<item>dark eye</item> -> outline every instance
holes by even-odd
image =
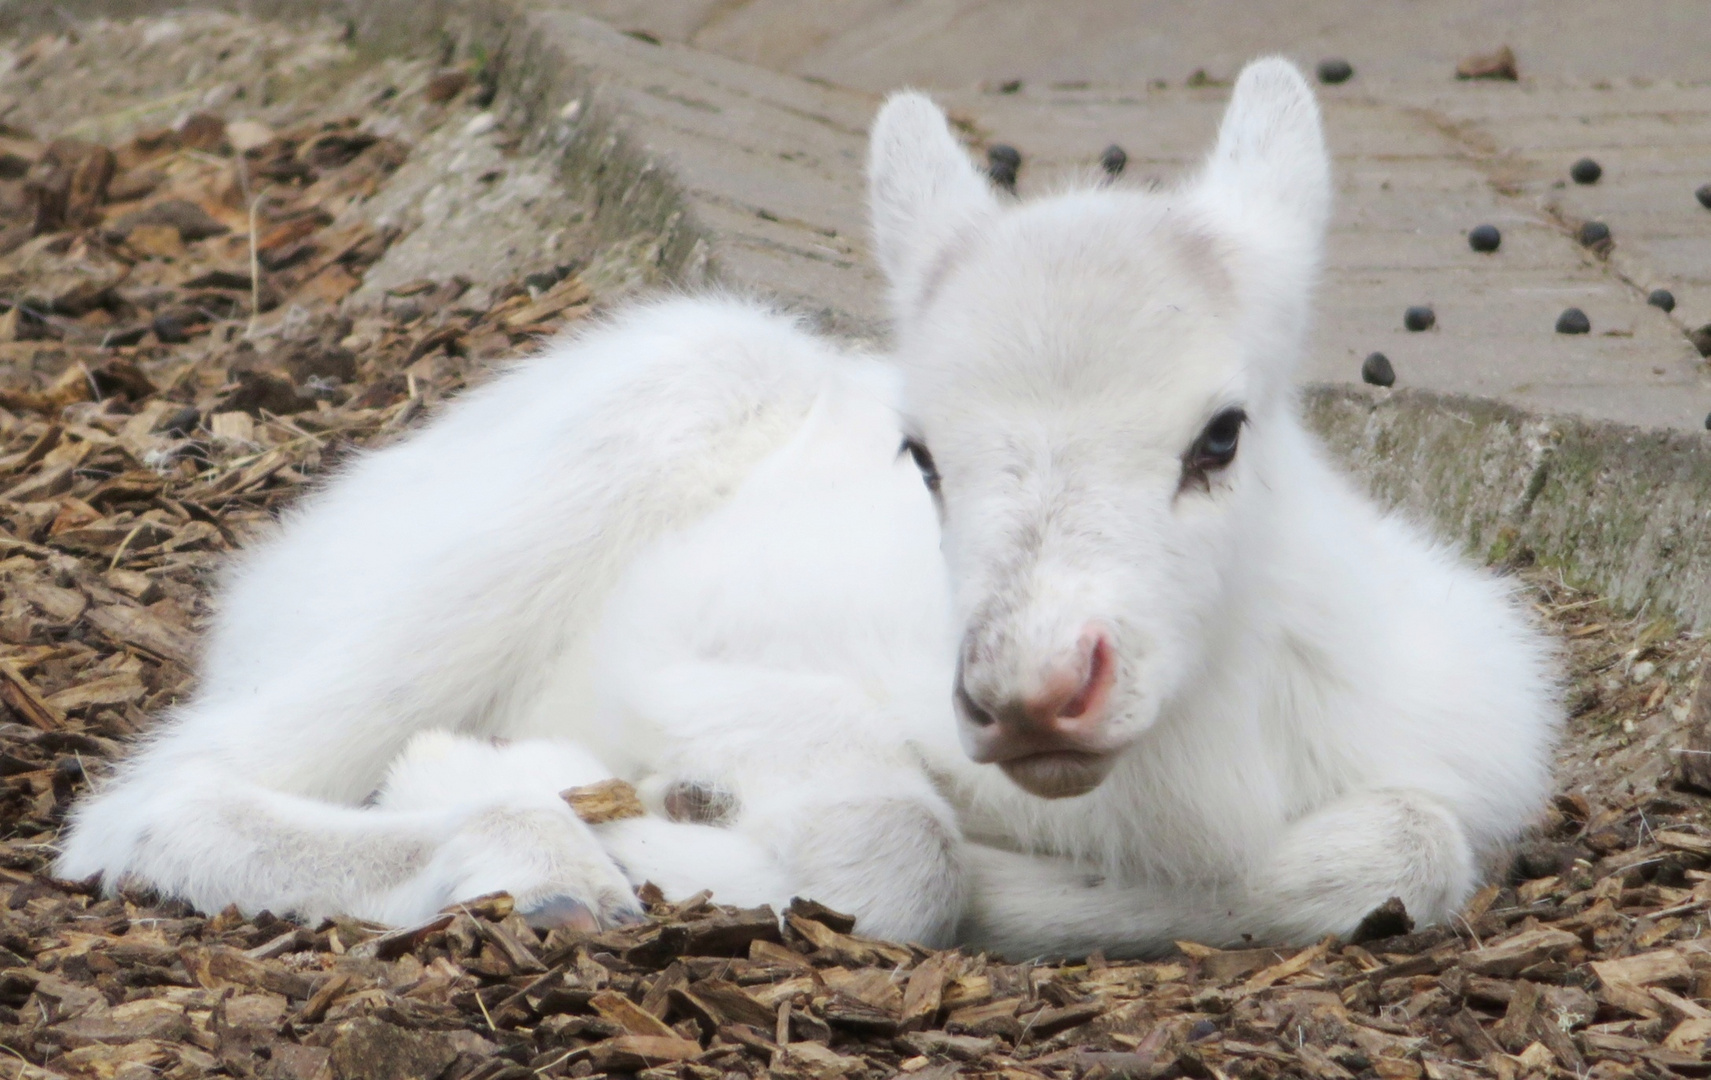
[[[940,493],[940,477],[932,455],[925,444],[914,438],[905,438],[899,451],[908,453],[921,473],[925,487],[936,496]]]
[[[1203,484],[1207,473],[1229,466],[1236,456],[1241,429],[1247,419],[1245,411],[1238,407],[1222,410],[1210,420],[1184,458],[1185,481],[1196,480]]]

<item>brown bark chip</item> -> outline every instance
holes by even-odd
[[[599,824],[636,817],[644,816],[646,812],[633,786],[626,781],[612,779],[585,786],[567,789],[561,795],[579,817],[589,824]]]

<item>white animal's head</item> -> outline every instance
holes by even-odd
[[[941,503],[946,554],[965,625],[955,692],[965,748],[977,762],[998,762],[1020,787],[1051,798],[1090,791],[1216,650],[1224,592],[1241,562],[1245,525],[1263,491],[1268,437],[1291,425],[1291,372],[1303,337],[1329,202],[1329,166],[1312,91],[1290,63],[1270,58],[1250,65],[1238,79],[1212,155],[1200,174],[1169,194],[1097,186],[1020,204],[1000,200],[952,136],[940,109],[919,93],[894,95],[876,118],[870,149],[870,190],[877,254],[889,279],[907,395],[910,450]]]

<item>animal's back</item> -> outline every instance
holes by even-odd
[[[628,559],[651,539],[718,506],[762,457],[796,430],[837,354],[781,317],[739,300],[695,299],[648,305],[547,351],[471,393],[400,444],[361,457],[230,572],[209,643],[202,690],[173,726],[171,744],[245,769],[282,788],[348,802],[365,797],[375,780],[367,763],[391,759],[413,731],[434,727],[483,734],[503,730],[564,652],[581,649],[606,593]],[[309,775],[268,755],[256,729],[288,730],[322,748]]]

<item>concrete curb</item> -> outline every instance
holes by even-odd
[[[526,151],[555,156],[568,186],[595,206],[595,235],[604,244],[632,244],[664,281],[688,287],[717,283],[764,293],[814,314],[828,330],[871,339],[883,333],[873,273],[862,246],[861,197],[849,165],[874,102],[862,96],[674,47],[648,44],[566,12],[503,0],[439,0],[406,6],[381,0],[272,0],[217,6],[263,17],[337,16],[347,19],[357,42],[384,51],[435,45],[486,58],[505,122],[526,133]],[[1690,435],[1527,413],[1496,402],[1421,392],[1312,387],[1303,392],[1306,415],[1337,456],[1376,497],[1460,542],[1473,557],[1504,563],[1535,561],[1560,568],[1570,581],[1695,626],[1711,625],[1711,448]],[[0,33],[61,26],[66,17],[131,17],[179,8],[163,0],[66,0],[20,4],[0,11]],[[721,140],[720,124],[746,140],[734,156]],[[788,131],[791,151],[770,152],[767,137]],[[687,114],[717,118],[690,126]]]
[[[1304,395],[1308,423],[1324,437],[1338,459],[1381,501],[1458,540],[1473,557],[1496,563],[1540,563],[1560,569],[1571,583],[1596,589],[1628,606],[1674,616],[1697,628],[1711,623],[1711,448],[1691,435],[1561,417],[1540,417],[1493,401],[1413,391],[1366,391],[1341,387],[1311,387]]]

